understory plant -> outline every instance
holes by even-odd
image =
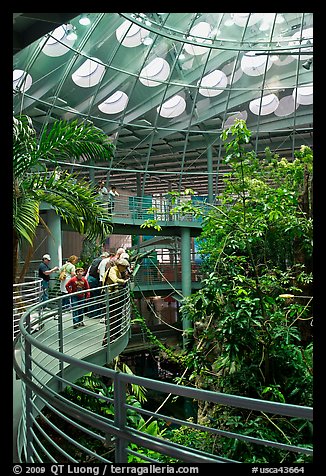
[[[203,218],[203,231],[198,241],[199,251],[203,259],[202,270],[204,274],[203,287],[184,301],[180,312],[193,322],[193,329],[188,331],[193,341],[187,352],[187,365],[192,371],[190,379],[197,387],[245,396],[294,404],[312,406],[312,354],[312,184],[312,151],[304,145],[291,161],[274,155],[267,149],[263,158],[245,148],[251,134],[244,121],[237,121],[233,126],[223,132],[221,137],[226,143],[226,161],[231,171],[225,179],[225,189]],[[275,419],[259,414],[250,421],[242,411],[201,406],[199,410],[199,419],[219,422],[219,426],[242,428],[246,434],[258,433],[272,439],[272,435],[280,435],[284,443],[299,443],[302,437],[311,443],[311,425],[302,421],[286,423],[284,418]],[[263,447],[254,457],[249,450],[245,451],[246,443],[230,440],[222,446],[230,457],[248,453],[248,461],[254,462],[256,457],[264,462],[273,457],[273,451]],[[184,209],[188,214],[192,207],[190,200]],[[202,210],[194,208],[193,213],[200,215]],[[290,457],[284,454],[284,460]]]

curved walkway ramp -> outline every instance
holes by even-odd
[[[22,411],[17,440],[18,454],[21,462],[32,463],[97,463],[101,462],[118,463],[138,462],[207,463],[242,462],[229,460],[221,454],[216,443],[222,437],[257,445],[271,446],[279,455],[274,463],[281,463],[285,452],[312,455],[312,450],[306,447],[304,439],[297,447],[286,440],[281,433],[279,441],[265,441],[258,435],[243,435],[219,428],[200,425],[191,419],[183,420],[170,413],[163,407],[155,413],[132,405],[129,393],[131,386],[141,386],[149,392],[167,397],[183,397],[208,404],[246,409],[249,414],[254,411],[290,419],[312,420],[312,408],[253,399],[187,387],[115,371],[103,366],[124,350],[128,343],[130,331],[130,293],[128,287],[113,293],[108,290],[96,296],[96,289],[92,290],[93,296],[85,310],[84,327],[73,328],[71,310],[62,311],[62,297],[47,301],[48,310],[41,304],[37,304],[24,313],[19,323],[20,333],[14,341],[14,369],[22,383]],[[189,432],[198,433],[197,440],[207,438],[213,443],[209,449],[202,450],[180,445],[168,439],[168,431],[158,436],[150,424],[153,418],[168,428],[184,427]],[[113,386],[114,392],[109,394],[96,388],[80,386],[75,380],[88,373],[102,379]],[[78,393],[83,402],[92,400],[93,404],[85,407],[69,398],[69,394],[63,392],[66,386]],[[109,344],[101,345],[106,331]],[[101,316],[106,316],[106,325],[100,322]],[[144,422],[135,427],[134,421]]]

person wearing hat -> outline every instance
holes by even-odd
[[[83,318],[86,311],[85,300],[90,298],[89,285],[87,279],[83,276],[84,272],[84,268],[76,268],[76,275],[70,279],[66,284],[67,293],[72,294],[71,298],[72,306],[73,324],[73,328],[84,327],[85,325]]]
[[[129,261],[123,258],[120,258],[114,262],[116,263],[108,269],[105,273],[103,277],[103,282],[102,280],[103,285],[107,285],[112,284],[116,285],[120,284],[123,285],[129,280],[123,278],[122,273],[125,272],[128,267],[130,267]]]
[[[50,254],[46,254],[42,256],[42,261],[39,266],[38,273],[40,278],[42,278],[41,286],[42,290],[41,302],[47,301],[49,299],[49,295],[48,293],[49,287],[50,275],[54,272],[59,270],[59,267],[57,266],[50,268],[49,264],[51,260]]]
[[[103,280],[103,286],[112,285],[108,287],[108,291],[111,295],[109,299],[110,306],[109,307],[109,315],[111,332],[112,336],[117,337],[121,334],[121,326],[123,314],[122,313],[122,307],[120,294],[118,292],[118,286],[120,285],[124,286],[128,281],[130,279],[124,279],[122,276],[123,274],[130,265],[128,261],[121,258],[116,261],[114,265],[112,266],[105,272]],[[106,329],[103,339],[102,344],[103,346],[107,344],[107,331]],[[104,321],[100,320],[106,325],[106,318]]]

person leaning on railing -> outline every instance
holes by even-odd
[[[120,286],[124,287],[130,278],[126,279],[122,277],[126,270],[130,266],[129,262],[125,259],[120,258],[116,261],[114,265],[105,272],[103,282],[103,286],[110,285],[108,289],[111,294],[110,299],[109,314],[110,324],[116,322],[121,325],[122,312],[122,308],[118,292]],[[102,345],[107,345],[107,330],[106,330],[103,338]],[[104,322],[106,325],[106,318]]]
[[[111,215],[114,210],[115,204],[115,198],[120,195],[119,194],[117,191],[115,186],[111,186],[109,191],[108,194],[108,211]]]
[[[39,266],[38,272],[39,276],[42,280],[41,287],[43,292],[41,297],[41,301],[43,302],[48,300],[49,298],[49,287],[50,275],[54,272],[59,270],[58,266],[53,267],[55,268],[50,268],[49,264],[51,260],[50,254],[46,254],[42,256],[42,261]]]
[[[100,281],[100,271],[99,267],[102,261],[110,255],[106,252],[102,251],[101,255],[93,260],[90,265],[85,276],[89,284],[91,290],[91,297],[90,302],[88,307],[89,311],[88,316],[90,318],[96,318],[101,317],[99,309],[100,308],[99,303],[99,297],[101,293],[100,287],[102,284]],[[95,290],[93,290],[94,288],[100,288]]]

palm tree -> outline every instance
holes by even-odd
[[[64,173],[57,177],[56,170],[57,161],[74,160],[80,162],[102,160],[108,160],[113,156],[114,147],[104,132],[89,123],[57,121],[50,127],[46,126],[38,138],[30,117],[23,115],[13,117],[13,271],[15,280],[18,264],[19,246],[25,241],[32,247],[37,227],[41,220],[40,213],[40,203],[45,202],[51,205],[67,224],[90,240],[98,239],[102,241],[112,232],[112,225],[108,218],[107,212],[96,199],[96,191],[84,180],[77,180],[76,175]],[[56,168],[49,172],[45,163],[49,163]]]

